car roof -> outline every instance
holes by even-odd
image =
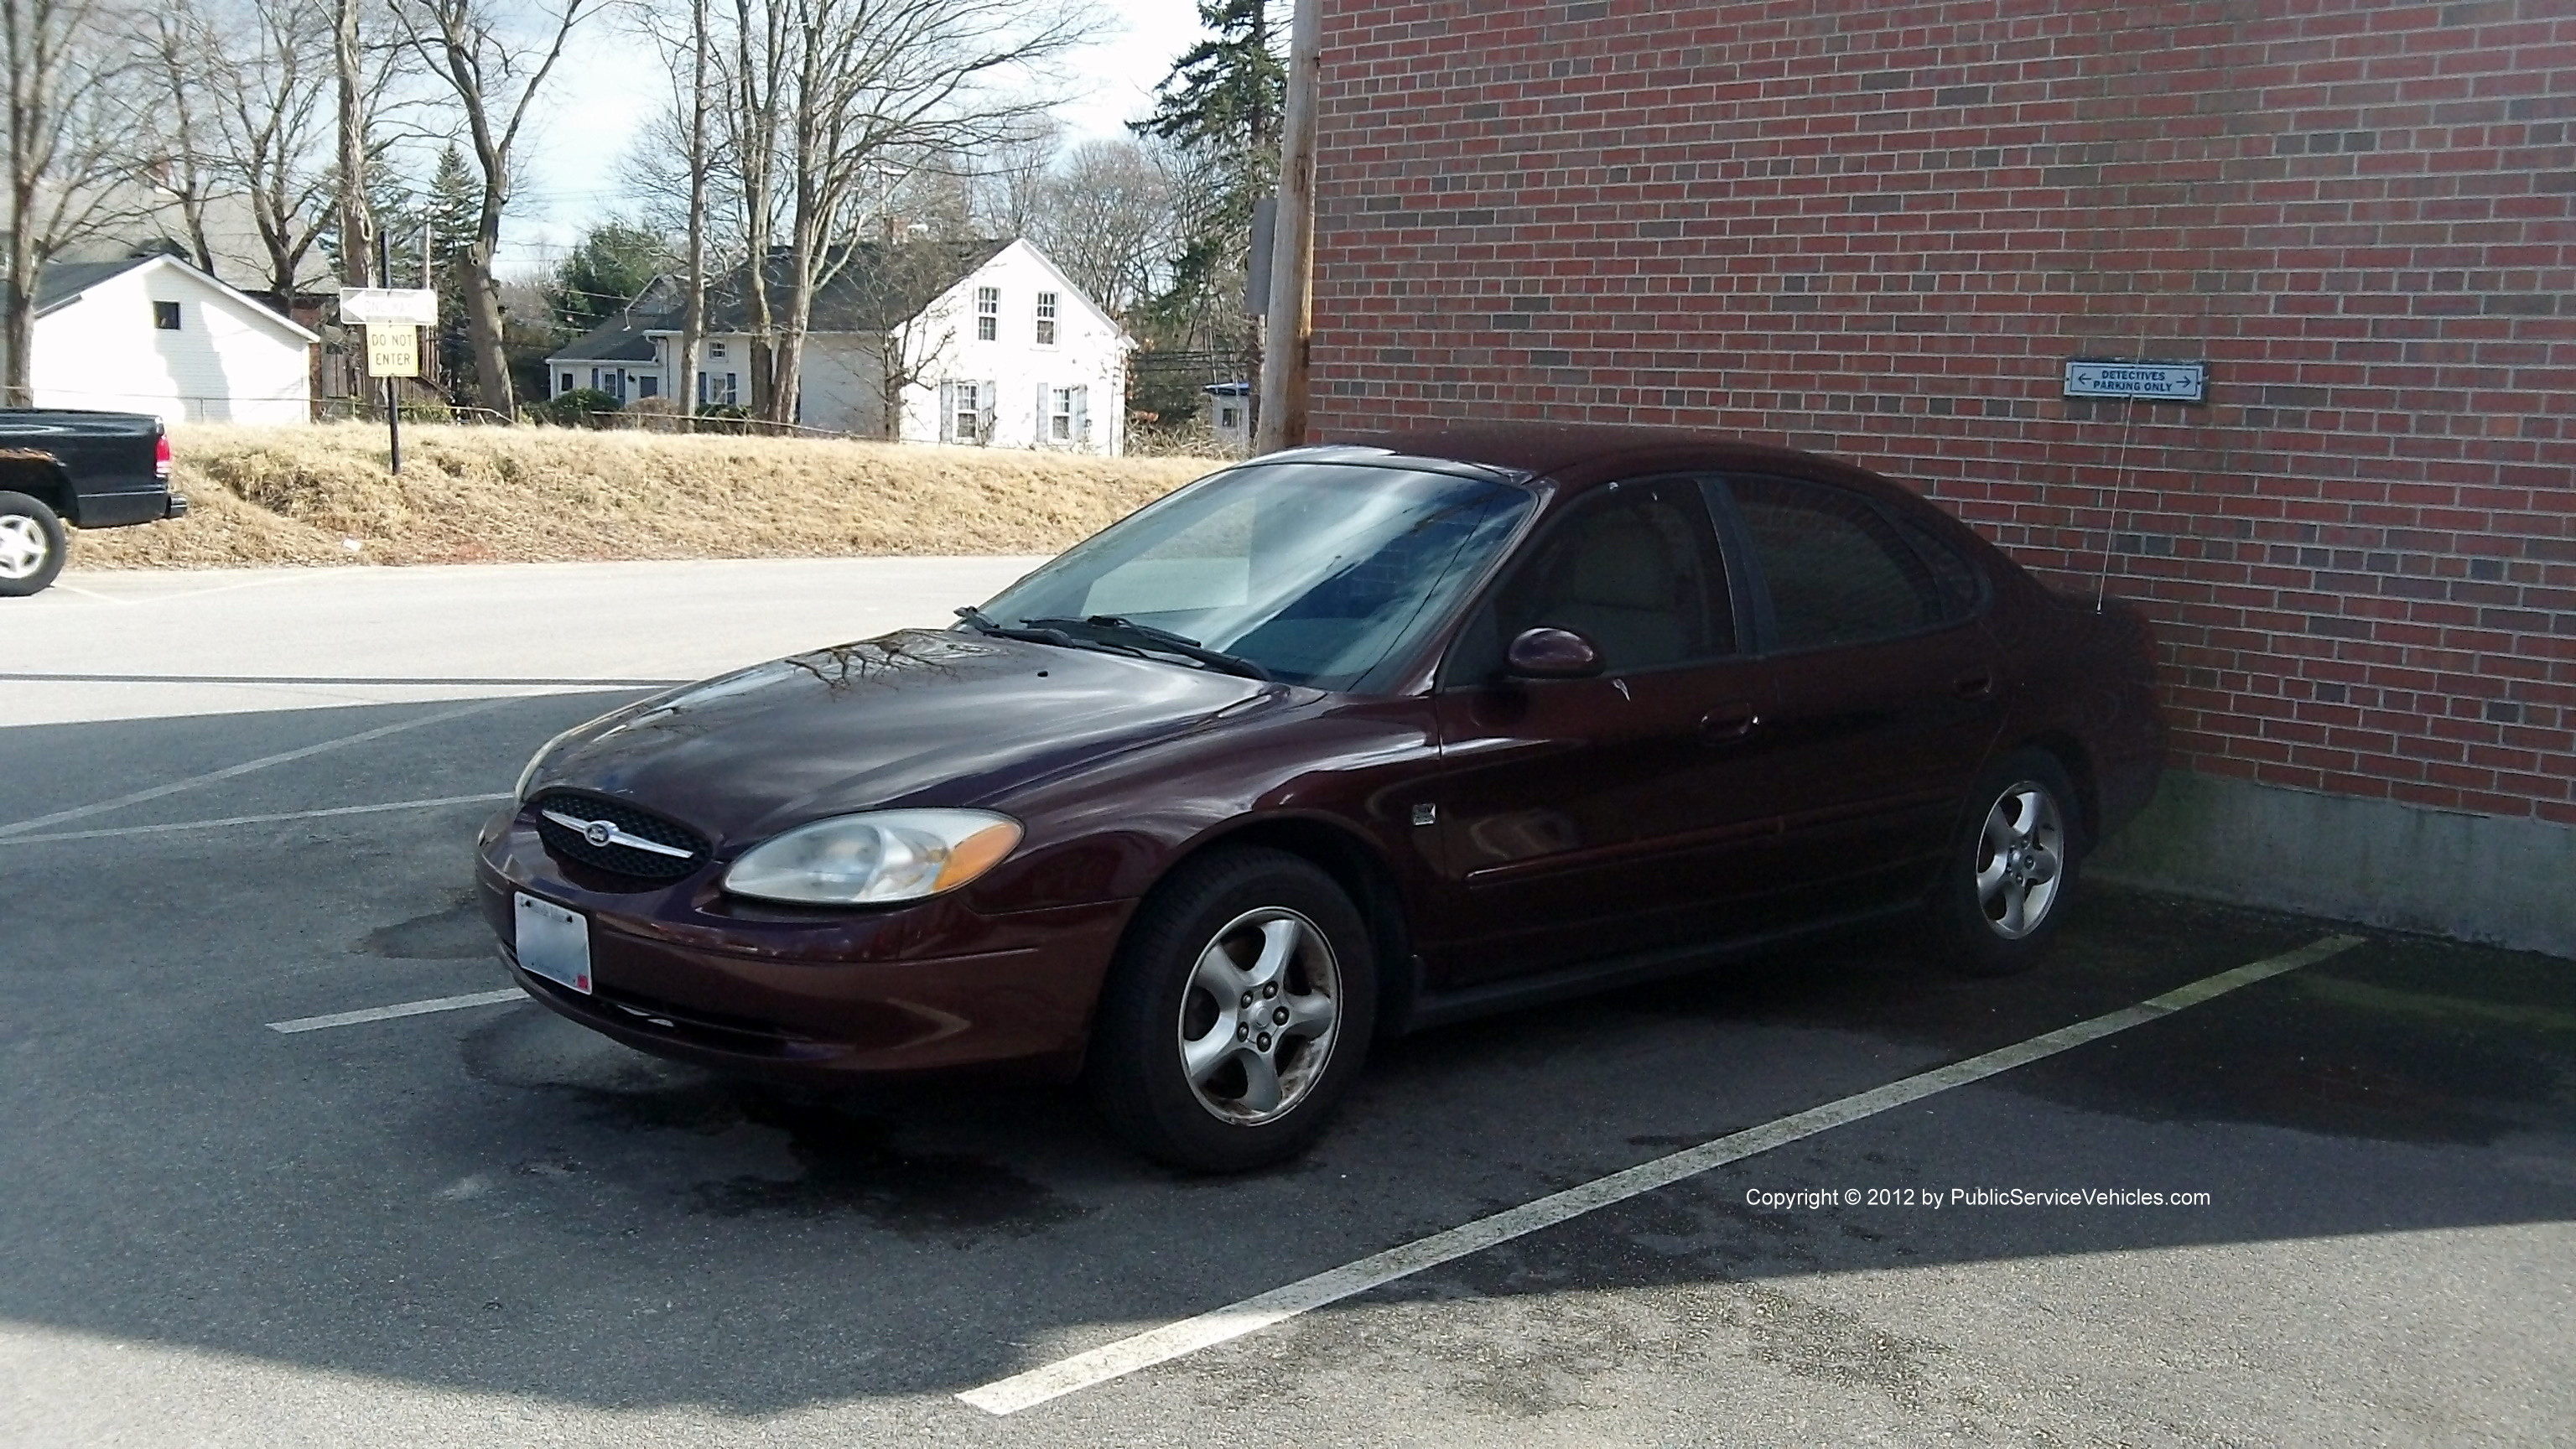
[[[1867,491],[1911,499],[1916,495],[1852,464],[1784,446],[1718,433],[1675,428],[1566,423],[1459,421],[1369,435],[1300,449],[1278,457],[1463,471],[1461,467],[1519,478],[1546,478],[1572,492],[1643,471],[1674,469],[1779,472],[1857,486]]]

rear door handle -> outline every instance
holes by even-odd
[[[1755,706],[1749,703],[1724,705],[1705,714],[1699,722],[1699,732],[1703,742],[1712,745],[1730,744],[1746,738],[1760,721]]]
[[[1991,672],[1977,672],[1954,681],[1953,690],[1960,698],[1968,700],[1983,700],[1991,697],[1994,691],[1994,677]]]

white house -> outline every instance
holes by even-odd
[[[30,375],[34,406],[153,413],[166,422],[306,423],[310,418],[310,349],[319,337],[261,302],[174,256],[157,254],[96,262],[56,262],[39,273]]]
[[[860,244],[835,255],[837,271],[817,293],[799,374],[799,425],[820,431],[918,442],[1113,453],[1123,452],[1127,355],[1134,345],[1121,328],[1026,240]],[[625,402],[677,395],[678,288],[660,278],[625,311],[548,359],[550,395],[593,388]],[[691,389],[701,404],[749,404],[748,267],[709,287],[705,333]],[[783,300],[782,258],[772,260],[770,294]]]

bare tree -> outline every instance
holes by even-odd
[[[238,0],[220,36],[212,37],[205,56],[216,78],[220,167],[246,202],[266,256],[267,289],[283,307],[296,295],[308,254],[329,225],[337,180],[327,143],[336,120],[336,36],[331,27],[333,0]],[[369,129],[392,72],[390,51],[380,50],[359,78],[361,137]]]
[[[145,63],[155,92],[154,103],[144,109],[148,184],[177,202],[192,261],[202,270],[213,273],[217,263],[207,234],[207,206],[227,189],[215,156],[213,112],[218,103],[221,67],[215,35],[191,0],[173,0],[151,14],[143,38]]]
[[[44,266],[67,246],[141,214],[132,148],[137,118],[134,89],[145,77],[142,61],[124,41],[135,33],[134,17],[114,0],[0,0],[0,63],[6,66],[7,217],[5,294],[5,371],[0,371],[0,405],[29,406],[37,279]]]
[[[366,0],[332,0],[335,101],[336,180],[341,279],[347,285],[361,287],[372,284],[374,261],[375,225],[367,199],[366,174],[370,153],[366,111],[366,73],[362,49],[361,11]]]
[[[1062,145],[1060,130],[1050,119],[1015,137],[998,142],[985,151],[975,185],[977,226],[987,235],[1006,239],[1031,235],[1048,200],[1047,194]]]
[[[925,305],[898,319],[877,345],[881,437],[888,441],[902,441],[906,395],[913,387],[933,382],[951,360],[956,341],[956,318],[945,309]],[[883,295],[909,297],[932,296],[942,283],[952,278],[953,241],[906,245],[892,238],[875,253],[874,264],[883,272],[877,283]],[[942,418],[936,436],[950,433],[949,420]],[[988,413],[996,399],[979,399]],[[984,441],[981,436],[956,441]]]
[[[753,239],[754,297],[778,287],[777,337],[764,416],[776,425],[796,418],[799,367],[816,294],[855,254],[850,246],[875,198],[892,192],[904,176],[941,155],[973,152],[1027,132],[1047,107],[1051,63],[1085,39],[1084,15],[1067,0],[736,0],[747,30],[755,13],[784,50],[774,111],[786,239],[773,253],[765,235]]]
[[[683,266],[683,307],[673,390],[680,394],[682,411],[688,427],[693,431],[699,398],[696,377],[705,314],[709,195],[708,112],[712,46],[706,0],[691,0],[690,11],[690,87],[688,95],[687,156],[689,187]]]
[[[589,9],[589,0],[558,0],[552,5],[533,5],[528,16],[498,0],[391,0],[407,40],[457,102],[482,184],[475,232],[458,264],[481,404],[507,418],[515,414],[512,386],[503,349],[502,308],[493,269],[502,217],[511,195],[511,152],[537,96],[561,56],[572,29]]]
[[[649,130],[629,162],[630,186],[650,199],[645,222],[666,235],[676,230],[684,235],[681,262],[681,326],[673,361],[673,390],[682,407],[684,426],[694,431],[697,404],[696,371],[704,331],[708,259],[714,239],[710,108],[722,86],[707,0],[691,0],[684,25],[666,28],[655,11],[640,11],[642,28],[660,50],[674,87],[670,111]]]
[[[1043,203],[1034,209],[1027,234],[1091,299],[1115,316],[1124,317],[1158,290],[1180,241],[1172,186],[1161,156],[1136,141],[1120,138],[1087,141],[1073,148],[1044,182]]]
[[[761,418],[770,415],[776,333],[769,257],[778,222],[778,168],[787,79],[793,55],[793,12],[788,0],[734,0],[732,41],[726,52],[724,146],[740,211],[746,284],[743,300],[750,352],[750,413]]]

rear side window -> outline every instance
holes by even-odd
[[[1938,624],[1953,612],[1930,565],[1866,499],[1836,488],[1790,479],[1740,476],[1727,485],[1769,600],[1777,648],[1795,650],[1853,644],[1912,633]]]
[[[1960,617],[1974,612],[1983,599],[1985,586],[1982,574],[1956,548],[1900,512],[1891,510],[1889,515],[1898,532],[1914,547],[1931,571],[1949,616]]]

